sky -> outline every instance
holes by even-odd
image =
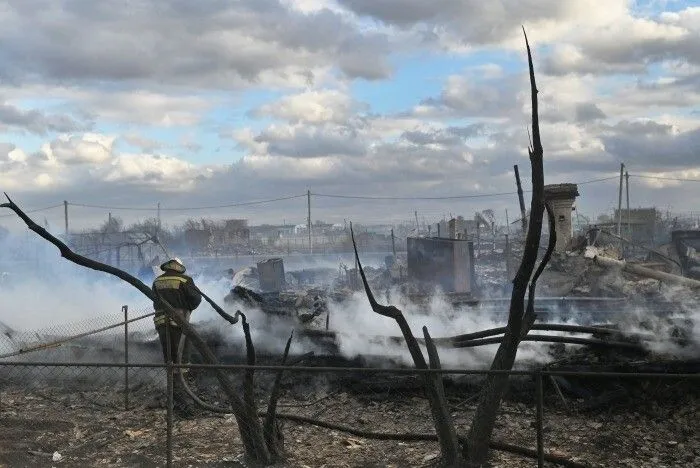
[[[531,108],[522,25],[532,45],[539,96],[546,183],[603,181],[580,184],[577,212],[589,217],[616,207],[620,162],[630,173],[630,204],[686,213],[700,210],[700,3],[695,1],[644,1],[600,0],[204,0],[122,0],[114,3],[89,0],[7,0],[0,11],[0,187],[25,209],[34,210],[33,217],[58,232],[64,229],[63,200],[69,201],[70,228],[78,230],[105,219],[110,212],[128,222],[155,216],[158,203],[166,225],[202,216],[248,218],[251,223],[304,223],[309,189],[314,220],[394,223],[418,217],[433,222],[446,216],[493,208],[501,220],[518,218],[512,165],[519,166],[526,190],[529,186],[528,130]],[[21,225],[12,216],[2,216],[0,226],[12,229]],[[335,198],[327,195],[358,196],[370,198]]]

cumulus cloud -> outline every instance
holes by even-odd
[[[624,0],[614,0],[606,3],[606,8],[602,10],[596,0],[581,0],[574,2],[563,2],[555,0],[543,0],[535,3],[516,0],[497,0],[486,2],[475,0],[439,0],[428,2],[420,0],[339,0],[339,3],[359,15],[369,17],[402,29],[411,29],[427,43],[436,43],[451,50],[462,51],[472,46],[498,45],[523,46],[520,25],[524,24],[530,31],[536,31],[537,41],[553,40],[565,33],[575,24],[599,25],[608,24],[625,15],[628,2]]]
[[[25,132],[41,135],[45,135],[50,132],[67,132],[83,130],[89,126],[79,122],[69,115],[53,114],[49,114],[35,109],[25,110],[13,105],[6,103],[0,103],[0,128],[7,130]]]
[[[342,155],[347,156],[358,156],[365,153],[367,144],[358,129],[348,125],[326,125],[310,127],[302,126],[272,125],[253,138],[255,142],[263,145],[266,151],[271,155],[301,158],[309,158]]]
[[[94,119],[107,120],[123,123],[168,127],[192,126],[199,123],[203,113],[213,104],[200,97],[175,94],[171,95],[141,90],[131,91],[103,92],[98,93],[72,90],[69,95],[82,111]]]
[[[583,123],[607,118],[606,115],[596,104],[588,102],[589,103],[580,103],[575,106],[575,118],[577,122],[583,122]]]
[[[664,61],[680,59],[689,63],[700,64],[700,52],[697,47],[700,42],[700,7],[690,7],[676,13],[665,13],[655,18],[641,18],[626,14],[621,16],[614,22],[590,28],[579,28],[570,32],[566,42],[555,45],[553,53],[545,60],[544,68],[547,73],[559,75],[572,73],[589,74],[618,73],[630,73],[643,71],[651,64]]]
[[[12,3],[0,13],[0,80],[0,128],[6,134],[0,147],[0,186],[37,205],[52,205],[65,199],[131,206],[198,206],[302,194],[308,188],[323,193],[428,197],[513,191],[512,164],[519,164],[526,183],[530,96],[520,25],[525,24],[534,48],[547,182],[577,181],[614,175],[623,160],[631,172],[693,179],[700,142],[700,70],[697,7],[670,13],[639,13],[628,0],[611,0],[601,9],[597,0],[527,2],[512,0],[479,1],[473,0],[245,0],[238,2],[186,2],[170,0],[120,8],[85,0],[30,0]],[[429,217],[490,207],[502,211],[518,200],[506,196],[433,202],[397,201],[387,204],[319,198],[313,201],[319,217],[371,216],[394,220],[420,209]],[[636,203],[676,203],[688,207],[699,190],[670,181],[643,180],[633,190]],[[258,220],[304,219],[306,207],[295,199],[255,212],[241,207],[236,214]],[[616,197],[615,187],[596,186],[582,193],[579,206],[603,208]]]
[[[6,65],[0,73],[7,81],[24,82],[40,79],[47,82],[96,83],[103,81],[119,81],[140,84],[160,84],[191,85],[233,88],[253,83],[264,84],[281,83],[294,74],[300,84],[314,80],[314,74],[333,62],[346,76],[373,79],[386,77],[390,70],[386,58],[389,43],[382,33],[363,30],[340,14],[329,9],[300,11],[279,0],[246,0],[233,3],[220,1],[194,5],[174,0],[140,3],[138,8],[128,3],[119,8],[86,0],[28,0],[11,4],[0,16],[0,40],[5,45],[0,53],[0,59]]]
[[[302,93],[289,95],[278,100],[261,106],[250,113],[256,117],[273,117],[295,123],[304,122],[316,124],[325,122],[342,123],[348,120],[360,106],[351,96],[339,90],[324,89],[307,91]]]
[[[128,185],[166,192],[189,190],[200,179],[208,177],[212,172],[208,166],[195,165],[172,156],[140,153],[121,153],[115,149],[116,136],[91,133],[77,135],[62,135],[55,139],[42,145],[39,151],[28,156],[24,151],[10,143],[1,143],[0,148],[0,185],[29,192],[36,188],[41,191],[49,187],[58,191],[73,187],[82,187],[87,195],[91,189],[97,195],[110,184],[121,187]]]
[[[63,135],[56,139],[42,146],[39,156],[49,164],[69,164],[104,163],[112,157],[112,153],[115,137],[97,134],[86,134],[82,135]]]
[[[108,183],[115,182],[127,182],[145,185],[152,185],[163,191],[178,191],[192,187],[199,177],[205,177],[210,171],[204,168],[197,167],[192,164],[173,157],[147,154],[127,154],[117,155],[108,166],[99,168],[98,172],[100,179]]]

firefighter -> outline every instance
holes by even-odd
[[[163,263],[160,267],[163,273],[154,280],[153,289],[160,297],[174,308],[174,312],[188,322],[192,311],[198,307],[202,298],[191,277],[185,275],[186,268],[179,258],[173,258]],[[171,354],[173,362],[177,362],[177,353],[182,331],[175,321],[166,319],[166,311],[156,303],[154,303],[155,312],[154,322],[161,343],[164,359],[167,363],[168,355],[167,331],[169,327]],[[178,373],[180,369],[173,370],[175,374],[173,391],[174,399],[174,407],[177,414],[183,417],[191,417],[193,412],[187,395],[182,387]],[[181,360],[186,363],[186,358]]]

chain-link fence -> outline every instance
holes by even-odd
[[[149,318],[129,323],[129,364],[125,362],[123,325],[66,343],[0,360],[0,465],[19,466],[75,466],[241,466],[246,436],[263,426],[272,388],[282,370],[276,426],[285,445],[283,466],[435,466],[440,458],[429,404],[423,392],[423,374],[435,370],[348,367],[354,363],[322,367],[325,363],[301,361],[299,365],[281,367],[264,363],[253,367],[237,364],[210,366],[193,362],[183,377],[197,398],[218,411],[197,410],[186,418],[167,410],[172,393],[166,392],[167,370]],[[565,462],[573,466],[695,466],[700,459],[700,437],[694,429],[698,398],[698,374],[564,372],[512,370],[510,390],[500,409],[493,437],[491,462],[496,466],[515,467],[557,465]],[[458,434],[466,435],[474,415],[484,377],[488,370],[444,369],[445,397]],[[226,374],[238,401],[243,401],[247,376],[254,370],[253,399],[259,418],[252,421],[233,416],[232,404],[219,385],[216,369]],[[43,345],[67,339],[64,335],[77,335],[75,326],[38,333]],[[113,321],[124,322],[123,314],[114,314]],[[93,321],[83,326],[95,327],[99,322]]]
[[[85,362],[112,364],[143,363],[154,363],[163,362],[162,351],[152,321],[152,310],[131,310],[124,305],[121,310],[76,322],[53,325],[30,331],[5,330],[0,339],[0,362],[10,360],[14,362],[43,362],[48,363],[65,362],[78,364]],[[125,389],[160,380],[152,375],[163,372],[156,369],[133,369],[109,367],[51,367],[30,365],[0,376],[0,383],[38,389],[59,388],[65,391],[76,391],[79,396],[88,391],[98,391],[124,395],[128,408],[128,393]]]

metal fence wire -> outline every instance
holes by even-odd
[[[151,318],[147,316],[125,325],[125,310],[98,319],[12,336],[12,345],[4,344],[0,361],[0,466],[175,466],[243,466],[241,434],[251,430],[233,416],[213,374],[216,368],[226,373],[241,396],[245,373],[255,370],[254,403],[261,414],[267,410],[270,390],[279,371],[284,371],[277,411],[279,428],[285,447],[285,466],[433,466],[439,462],[439,446],[435,440],[431,412],[423,391],[421,374],[434,371],[443,374],[446,397],[458,434],[466,434],[475,410],[484,376],[495,371],[462,369],[420,370],[409,368],[381,368],[264,364],[253,366],[234,364],[212,366],[195,362],[183,366],[165,364]],[[700,460],[700,437],[695,429],[694,390],[697,395],[698,374],[567,372],[528,370],[505,371],[511,376],[511,390],[502,405],[494,433],[491,461],[495,466],[549,466],[552,456],[591,466],[695,466]],[[208,404],[223,409],[219,414],[199,409],[187,419],[167,409],[174,395],[166,390],[167,374],[175,369],[188,369],[184,377],[197,396]],[[607,388],[599,394],[620,406],[619,411],[608,405],[592,408],[575,395],[574,388]],[[148,314],[149,310],[134,312],[126,310],[127,320]],[[528,449],[525,455],[512,453],[512,445]]]
[[[15,362],[39,361],[43,362],[98,363],[157,363],[163,361],[160,345],[151,319],[153,312],[149,309],[130,311],[128,306],[123,306],[121,311],[100,315],[90,319],[69,323],[58,324],[31,331],[6,331],[0,338],[0,360],[11,360]],[[137,385],[143,381],[156,382],[161,379],[153,379],[148,374],[158,373],[158,370],[146,369],[129,370],[107,367],[68,367],[26,366],[20,372],[16,371],[12,377],[15,382],[20,381],[24,387],[48,388],[56,386],[81,390],[108,389],[115,391],[121,387],[121,392],[128,395],[124,390],[130,383]],[[0,382],[5,383],[10,376],[6,374],[0,376]]]

